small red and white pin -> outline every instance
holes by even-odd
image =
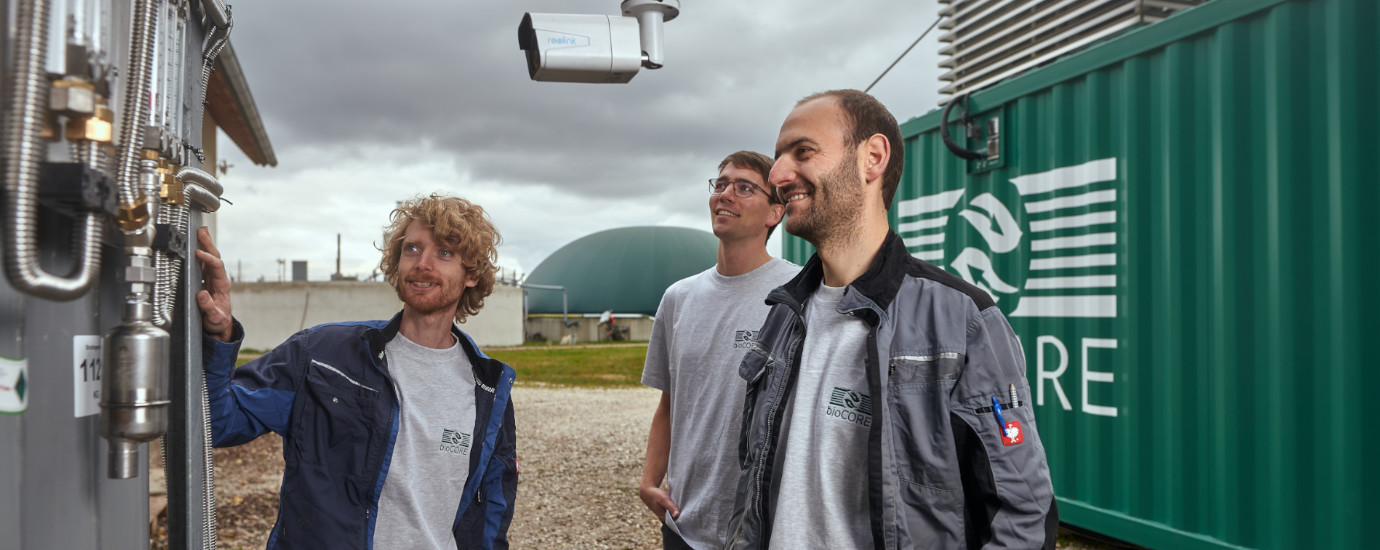
[[[1007,446],[1014,445],[1024,442],[1023,435],[1019,421],[1012,421],[1005,423],[1002,436],[1002,443]]]
[[[1020,422],[1015,420],[1008,422],[1004,421],[1001,411],[1002,408],[998,397],[992,397],[993,407],[993,412],[996,420],[1001,431],[1001,437],[1003,445],[1008,446],[1019,444],[1024,441],[1021,429]],[[1009,388],[1011,399],[1010,405],[1014,408],[1019,406],[1019,401],[1013,384]]]

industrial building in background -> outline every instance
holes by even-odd
[[[675,227],[624,227],[597,232],[572,241],[549,255],[527,277],[501,276],[481,312],[466,320],[462,328],[481,346],[519,346],[527,340],[573,343],[613,340],[648,340],[660,298],[670,284],[715,265],[718,240],[707,231]],[[245,326],[243,349],[265,351],[279,344],[296,332],[319,324],[350,319],[387,319],[402,307],[395,288],[381,281],[361,281],[339,272],[339,257],[330,281],[307,281],[305,261],[292,261],[291,281],[236,282],[231,291],[237,319]]]
[[[676,227],[624,227],[597,232],[572,241],[549,255],[527,277],[501,276],[480,313],[467,319],[462,328],[481,346],[519,346],[527,340],[573,343],[613,340],[648,340],[660,298],[670,284],[715,265],[718,240],[708,231]],[[381,281],[363,281],[339,273],[339,260],[330,281],[310,281],[296,275],[288,282],[236,282],[231,291],[237,319],[246,327],[243,344],[245,350],[265,351],[277,345],[297,331],[323,323],[352,319],[386,319],[402,308],[395,288]]]
[[[72,548],[122,549],[147,547],[149,540],[149,442],[162,438],[168,483],[169,543],[174,548],[215,548],[213,473],[205,416],[198,311],[187,306],[201,279],[192,258],[192,228],[213,223],[224,189],[215,176],[217,126],[256,164],[276,165],[273,151],[229,41],[234,19],[224,0],[5,0],[0,6],[0,80],[4,85],[0,131],[4,278],[0,289],[0,547],[25,549]]]
[[[236,282],[232,288],[231,295],[235,316],[245,328],[242,350],[266,351],[282,343],[298,331],[324,323],[355,319],[389,319],[403,308],[396,288],[382,281],[359,281],[344,279],[327,281],[262,282]],[[511,279],[500,279],[484,302],[484,307],[479,313],[467,318],[461,327],[481,348],[523,345],[522,289]]]
[[[337,234],[335,271],[328,281],[308,281],[306,261],[293,261],[292,281],[263,282],[247,282],[236,280],[231,291],[236,317],[246,329],[241,346],[242,352],[267,351],[284,342],[296,332],[325,323],[364,319],[389,319],[403,308],[395,287],[374,277],[361,281],[358,275],[346,275],[341,272],[342,236]],[[523,295],[516,273],[500,269],[492,293],[486,297],[482,311],[468,317],[462,325],[463,330],[481,347],[523,345]]]

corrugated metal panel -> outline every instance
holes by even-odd
[[[1365,467],[1379,455],[1367,405],[1380,380],[1364,339],[1380,336],[1380,324],[1370,314],[1380,307],[1380,232],[1364,223],[1380,212],[1380,108],[1380,4],[1371,0],[1216,0],[973,96],[976,117],[1003,116],[1003,157],[996,165],[968,163],[948,153],[938,136],[938,112],[904,124],[907,170],[890,216],[915,253],[992,289],[1022,340],[1063,521],[1155,548],[1373,548],[1365,521],[1380,514],[1375,495],[1380,485]],[[799,238],[786,238],[786,256],[803,263]]]
[[[940,0],[949,5],[940,12],[944,19],[940,26],[948,31],[939,40],[950,45],[939,50],[947,58],[939,65],[950,70],[939,78],[950,83],[941,89],[941,93],[950,94],[978,89],[1053,60],[1060,56],[1134,26],[1161,20],[1175,10],[1186,8],[1206,0]]]

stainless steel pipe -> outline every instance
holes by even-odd
[[[192,183],[197,185],[208,191],[218,198],[223,194],[223,186],[210,174],[202,170],[188,166],[184,166],[175,172],[175,177],[187,183]]]
[[[220,201],[218,197],[200,186],[192,185],[188,185],[184,187],[184,192],[189,202],[197,207],[204,212],[216,212],[220,206]]]
[[[120,203],[127,205],[135,204],[140,198],[138,179],[140,154],[143,144],[142,135],[148,115],[147,97],[152,71],[158,2],[154,0],[135,0],[131,26],[131,39],[127,80],[120,132],[120,144],[117,180],[120,188]],[[155,197],[143,197],[151,202]],[[126,232],[138,231],[126,227]]]
[[[69,273],[62,277],[47,273],[38,265],[37,226],[37,182],[47,143],[39,135],[46,108],[49,84],[44,69],[46,58],[50,2],[46,0],[19,1],[16,12],[13,78],[0,124],[0,153],[3,157],[4,224],[5,272],[12,286],[21,291],[37,297],[53,300],[72,300],[84,295],[98,278],[100,267],[100,249],[105,221],[96,213],[85,214],[77,223],[74,240],[75,261]]]

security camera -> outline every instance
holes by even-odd
[[[602,83],[625,83],[631,80],[640,67],[642,58],[637,23],[631,18],[597,15],[545,14],[529,13],[524,15],[518,31],[520,48],[525,51],[530,79],[540,81]]]
[[[679,0],[626,0],[621,3],[622,16],[525,13],[518,30],[519,47],[525,52],[530,79],[541,81],[599,83],[625,83],[630,81],[641,67],[656,69],[662,67],[661,36],[662,23],[674,19],[679,13]]]

